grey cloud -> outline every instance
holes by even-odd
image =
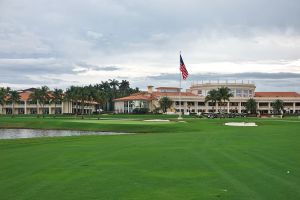
[[[214,82],[219,82],[217,81],[224,82],[226,81],[231,82],[236,82],[234,81],[240,82],[244,81],[246,83],[248,82],[255,83],[258,91],[295,91],[300,92],[300,74],[296,73],[233,73],[229,74],[213,73],[203,73],[199,74],[190,75],[187,82],[183,82],[183,84],[186,88],[190,86],[189,84],[194,83],[201,83],[202,81],[207,82],[211,81]],[[154,82],[158,84],[170,84],[173,86],[178,86],[179,74],[162,74],[158,76],[148,76],[147,78],[149,82]],[[142,86],[145,87],[145,85]]]
[[[120,69],[121,69],[121,67],[115,66],[100,66],[84,63],[86,62],[79,62],[75,65],[81,67],[78,71],[83,72],[91,70],[98,71],[116,71]]]
[[[189,76],[189,80],[195,81],[206,80],[224,80],[229,79],[233,80],[238,79],[238,80],[242,79],[257,80],[276,79],[274,80],[283,79],[300,79],[300,74],[298,73],[282,73],[284,72],[278,73],[267,73],[251,72],[248,72],[244,73],[232,73],[228,74],[212,73],[203,73],[191,75]],[[178,79],[179,75],[177,74],[170,74],[166,73],[156,76],[148,76],[148,78],[155,80],[174,80]]]
[[[250,1],[232,0],[223,1],[215,0],[190,0],[184,1],[162,0],[153,0],[146,3],[139,0],[103,0],[99,1],[89,0],[84,1],[74,0],[59,1],[55,0],[29,0],[25,1],[11,0],[1,0],[0,8],[0,77],[10,82],[16,81],[27,75],[36,76],[43,74],[63,74],[76,75],[90,70],[101,71],[126,71],[125,66],[150,66],[154,63],[158,65],[175,62],[175,55],[180,49],[189,54],[193,63],[224,61],[257,61],[272,60],[276,63],[283,59],[292,60],[299,60],[300,42],[300,2],[296,0],[254,0]],[[282,73],[278,74],[268,74],[250,73],[238,74],[231,72],[231,74],[208,74],[190,75],[191,80],[242,79],[261,80],[265,78],[269,80],[288,79],[297,85],[298,75]],[[163,74],[158,77],[149,77],[143,81],[131,79],[138,86],[142,86],[148,81],[165,81],[164,84],[176,84],[177,74]],[[11,62],[2,62],[9,58]],[[75,66],[81,67],[76,71]],[[127,76],[122,73],[118,76]],[[83,60],[87,63],[77,62]]]
[[[52,58],[36,58],[38,59],[32,58],[28,58],[24,59],[0,59],[0,66],[1,74],[22,75],[45,74],[56,74],[69,73],[67,74],[73,73],[72,70],[73,67],[71,63],[67,62],[64,60],[59,60]]]

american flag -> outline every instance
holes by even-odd
[[[181,70],[183,80],[186,80],[188,76],[189,75],[184,63],[181,54],[180,57],[180,72]]]

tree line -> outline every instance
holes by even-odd
[[[43,112],[46,104],[51,103],[55,104],[55,112],[57,104],[59,104],[63,101],[69,101],[75,103],[75,109],[74,114],[84,114],[84,106],[86,102],[96,102],[101,106],[97,109],[101,109],[105,111],[113,111],[114,109],[113,99],[122,97],[127,96],[133,93],[139,92],[139,88],[131,88],[129,81],[125,80],[120,81],[113,79],[114,80],[109,79],[108,81],[103,81],[97,84],[84,86],[71,86],[64,91],[64,90],[56,88],[51,92],[48,86],[43,86],[38,88],[34,88],[29,98],[31,102],[36,104],[37,108],[37,114],[39,114],[39,107],[43,107]],[[19,103],[21,100],[20,92],[12,89],[8,87],[0,87],[0,105],[2,105],[2,109],[8,103],[12,105],[12,113],[14,110],[15,104]]]

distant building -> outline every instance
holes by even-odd
[[[159,87],[154,91],[152,86],[148,86],[148,91],[136,93],[126,97],[120,98],[114,100],[115,106],[115,113],[132,113],[133,109],[138,108],[147,108],[151,111],[159,107],[159,99],[166,96],[172,99],[173,103],[172,107],[169,110],[169,112],[178,113],[181,107],[181,112],[186,114],[190,113],[211,112],[218,112],[219,109],[225,110],[229,113],[241,113],[246,112],[244,105],[249,98],[254,98],[257,102],[258,111],[262,114],[271,114],[273,111],[271,104],[274,100],[281,99],[284,103],[284,113],[300,113],[300,94],[293,92],[255,92],[256,84],[248,83],[217,83],[210,83],[194,84],[185,92],[181,92],[181,98],[180,96],[180,88],[174,87]],[[234,96],[230,98],[230,102],[220,103],[205,102],[205,98],[210,90],[219,88],[222,87],[228,87]],[[181,99],[181,106],[179,105]]]
[[[21,98],[20,102],[15,104],[14,107],[14,114],[38,114],[36,113],[43,114],[41,113],[48,114],[68,114],[81,113],[82,109],[80,102],[67,101],[65,100],[55,105],[51,101],[46,103],[43,108],[41,105],[36,106],[38,102],[33,102],[30,98],[30,94],[34,92],[34,88],[29,88],[31,89],[21,90],[19,92]],[[84,109],[84,114],[90,114],[96,111],[96,107],[97,103],[95,102],[85,102]],[[13,112],[12,104],[8,103],[7,103],[3,106],[0,105],[0,114],[12,114]]]

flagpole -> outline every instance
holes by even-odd
[[[182,119],[181,106],[181,82],[182,76],[181,78],[180,64],[180,60],[179,63],[179,117],[178,118],[179,120]],[[181,57],[181,51],[179,52],[180,54]]]

